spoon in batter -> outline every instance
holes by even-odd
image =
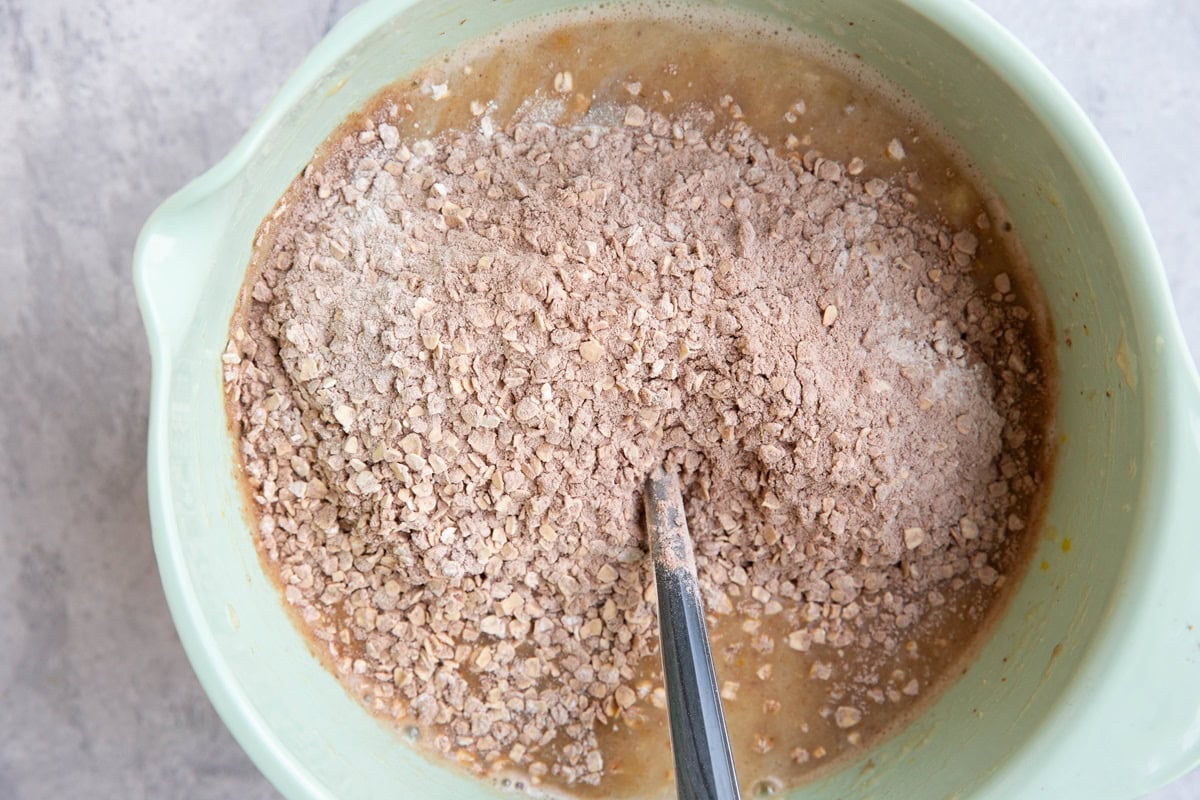
[[[736,800],[740,797],[730,745],[715,676],[698,582],[692,543],[688,529],[678,475],[657,467],[646,477],[644,497],[645,517],[654,565],[660,625],[661,650],[677,790],[679,800]]]

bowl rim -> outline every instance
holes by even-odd
[[[373,32],[418,0],[370,0],[343,17],[313,48],[234,147],[217,164],[167,199],[147,220],[138,238],[133,259],[134,283],[149,342],[152,366],[148,439],[148,492],[154,547],[167,601],[184,649],[204,689],[224,723],[261,772],[287,797],[333,798],[337,795],[283,744],[259,712],[220,653],[186,568],[167,477],[169,448],[166,424],[173,350],[162,310],[156,305],[150,270],[170,244],[172,221],[232,181],[245,168],[268,136],[329,72]],[[1149,373],[1142,391],[1148,439],[1170,446],[1172,430],[1200,405],[1200,378],[1189,356],[1159,256],[1142,211],[1111,152],[1081,108],[1048,69],[1011,33],[969,0],[892,0],[916,13],[954,39],[1013,90],[1070,157],[1079,176],[1090,182],[1089,195],[1122,257],[1127,291],[1135,308],[1156,310],[1156,324],[1152,332],[1135,319],[1141,342],[1155,341],[1168,377]],[[1117,651],[1124,633],[1146,609],[1120,608],[1116,598],[1055,707],[998,771],[1020,758],[1044,768],[1062,745],[1056,741],[1069,726],[1067,707],[1100,684],[1106,657]],[[1136,519],[1130,550],[1156,546],[1169,532],[1155,529],[1154,519]],[[1169,503],[1170,482],[1155,484],[1152,464],[1147,464],[1139,494],[1143,503]],[[1146,777],[1145,791],[1191,768],[1200,758],[1200,749]],[[1132,575],[1128,563],[1122,565],[1122,604],[1135,597],[1149,577]],[[1197,400],[1180,399],[1181,389]]]

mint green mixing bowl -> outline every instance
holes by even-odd
[[[1059,467],[1044,535],[1033,566],[994,636],[963,678],[905,731],[836,774],[793,793],[806,798],[1129,798],[1149,790],[1200,762],[1200,628],[1200,503],[1200,386],[1178,326],[1159,261],[1143,217],[1108,150],[1068,94],[1019,43],[971,4],[958,0],[738,0],[730,3],[768,14],[856,53],[911,94],[956,136],[1011,210],[1052,309],[1061,374]],[[255,762],[285,795],[294,798],[485,798],[500,791],[425,759],[359,707],[312,656],[260,565],[242,509],[222,402],[220,355],[257,226],[316,148],[341,120],[381,88],[435,55],[499,26],[539,12],[580,4],[578,0],[521,0],[506,3],[376,0],[351,13],[320,43],[228,158],[164,203],[144,227],[135,255],[135,281],[154,359],[148,469],[154,540],[165,591],[186,651],[218,712]]]

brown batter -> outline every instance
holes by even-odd
[[[361,119],[352,120],[289,193],[254,257],[225,372],[265,556],[331,665],[381,715],[419,720],[418,738],[469,767],[515,782],[606,796],[670,794],[670,766],[645,558],[639,558],[638,485],[655,462],[682,467],[737,767],[748,791],[789,786],[871,745],[925,704],[970,659],[1023,568],[1047,486],[1052,366],[1044,342],[1045,315],[999,214],[932,133],[861,76],[854,79],[792,42],[731,18],[627,21],[595,18],[520,34],[430,69],[411,84],[386,91]],[[657,250],[626,228],[609,249],[601,228],[628,211],[657,226],[654,149],[671,146],[676,170],[699,176],[673,199],[706,233]],[[573,162],[601,182],[542,197],[523,163],[580,145],[604,156]],[[610,509],[590,522],[560,503],[544,477],[587,456],[585,507]],[[469,491],[443,444],[459,436],[482,464],[491,499],[469,510],[455,503]],[[686,369],[730,390],[663,407],[624,384],[689,386]],[[537,347],[561,359],[533,392],[502,377]],[[851,224],[868,242],[847,273],[812,247],[819,234],[852,248]],[[462,536],[474,519],[501,533],[495,573]],[[693,330],[655,323],[663,296],[692,296]],[[543,424],[560,398],[584,394],[596,396],[570,409],[575,425],[556,438]],[[454,182],[472,170],[524,197],[474,195]],[[484,359],[463,399],[454,390],[455,356]],[[513,337],[499,315],[515,285],[548,303],[543,312],[512,299]],[[518,716],[478,733],[474,724],[493,698]],[[586,456],[581,413],[617,446]],[[532,600],[570,630],[564,642],[523,610]],[[751,163],[679,151],[693,135]],[[788,175],[760,209],[740,191]],[[795,424],[777,422],[760,392],[777,391]],[[558,302],[545,278],[581,262]],[[642,305],[645,338],[613,314]],[[714,277],[713,305],[696,301],[696,274]],[[522,579],[532,574],[575,589],[566,597]],[[648,374],[621,373],[633,341]],[[566,127],[582,121],[609,127],[590,140]],[[471,597],[482,590],[495,605],[473,617]],[[674,253],[690,273],[675,279],[662,257]],[[596,252],[569,237],[595,226]],[[514,243],[488,236],[488,224],[514,230]],[[606,286],[616,306],[595,295],[586,272]],[[443,133],[458,130],[491,133],[487,143]],[[793,217],[778,216],[789,197],[804,198]],[[387,266],[391,246],[405,252],[402,269]],[[542,232],[565,242],[559,252],[536,240]],[[874,257],[884,272],[854,271]],[[791,266],[799,252],[813,276]],[[560,721],[554,701],[574,703]],[[872,466],[853,465],[865,447]]]

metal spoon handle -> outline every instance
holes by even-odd
[[[644,499],[646,521],[654,562],[659,615],[662,658],[678,797],[682,800],[738,800],[740,796],[709,644],[690,535],[688,530],[678,476],[656,468],[646,479]]]

